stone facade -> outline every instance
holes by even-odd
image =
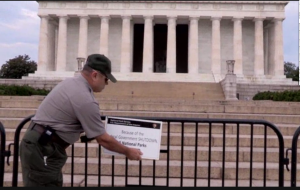
[[[118,80],[129,81],[146,81],[205,82],[220,82],[226,75],[226,60],[235,60],[235,73],[237,77],[237,82],[251,82],[254,77],[256,81],[267,83],[275,78],[284,83],[293,83],[285,78],[283,71],[283,47],[282,22],[285,17],[284,8],[288,1],[262,1],[258,2],[252,1],[168,1],[104,1],[72,1],[64,2],[44,1],[39,3],[38,15],[41,19],[38,65],[37,72],[23,78],[55,78],[60,79],[72,76],[78,68],[76,58],[83,57],[93,53],[103,53],[111,59],[113,73]],[[154,34],[153,29],[156,24],[164,24],[168,27],[165,72],[154,72]],[[188,61],[186,62],[188,69],[186,73],[176,73],[176,48],[181,44],[176,44],[176,27],[179,23],[188,25]],[[134,24],[144,24],[143,55],[141,72],[133,72]]]

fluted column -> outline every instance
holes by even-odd
[[[233,55],[235,62],[234,69],[234,73],[238,75],[242,75],[243,73],[243,67],[242,44],[242,18],[233,18],[234,25],[233,44],[234,48],[233,51]]]
[[[67,43],[67,21],[69,17],[65,15],[61,16],[59,16],[59,21],[58,38],[58,44],[57,59],[56,66],[57,66],[56,70],[59,71],[66,71],[66,61]]]
[[[127,73],[131,72],[131,61],[130,63],[131,57],[131,44],[130,31],[131,25],[130,27],[131,21],[131,16],[123,16],[122,19],[122,32],[121,51],[121,64],[120,69],[122,73]]]
[[[176,17],[168,17],[168,21],[167,46],[167,51],[166,68],[167,68],[166,71],[168,73],[176,73]]]
[[[275,66],[273,67],[275,70],[274,72],[275,76],[278,75],[284,75],[284,59],[283,40],[283,32],[282,23],[284,19],[282,18],[274,18],[273,22],[274,22],[275,31],[274,40],[275,41],[274,48],[275,49],[274,54],[274,62]]]
[[[143,73],[153,73],[153,16],[145,16],[144,35],[143,54]]]
[[[189,33],[189,39],[188,56],[188,73],[198,73],[198,35],[198,23],[199,17],[192,17],[190,18]]]
[[[101,23],[100,40],[100,53],[105,55],[108,56],[108,47],[109,31],[109,23],[110,17],[108,16],[102,16],[101,19]]]
[[[254,19],[255,23],[255,50],[254,67],[254,75],[264,75],[264,59],[263,38],[263,18],[256,18]]]
[[[55,65],[56,53],[56,39],[56,31],[58,27],[58,22],[52,19],[49,20],[48,31],[49,31],[48,38],[48,62],[46,70],[51,71],[55,71],[56,69]]]
[[[79,35],[78,52],[78,57],[87,58],[87,48],[88,32],[88,24],[89,16],[80,16],[80,22],[79,31]]]
[[[38,65],[37,70],[40,71],[46,71],[48,62],[48,30],[49,18],[51,18],[47,15],[40,15],[41,20],[40,23],[40,27],[39,42],[38,59]]]
[[[212,64],[211,62],[212,72],[215,74],[221,74],[221,51],[220,34],[220,22],[221,18],[219,17],[213,17],[212,19],[211,17],[212,23],[212,49],[211,56]]]

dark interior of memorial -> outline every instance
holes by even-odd
[[[154,37],[153,42],[153,50],[154,54],[153,61],[153,72],[159,72],[166,73],[166,65],[167,43],[167,31],[168,29],[167,24],[155,24],[153,32]],[[176,29],[176,73],[188,73],[188,24],[177,24]],[[133,42],[133,72],[142,72],[143,62],[143,48],[144,28],[144,24],[134,24],[134,28],[133,35],[134,33]]]

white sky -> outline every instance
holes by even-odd
[[[39,34],[40,19],[37,15],[38,5],[37,1],[0,1],[0,66],[10,59],[11,59],[19,55],[23,55],[25,54],[29,55],[32,60],[37,61]],[[285,8],[286,14],[286,18],[283,23],[284,47],[284,60],[294,63],[297,65],[299,64],[299,17],[299,6],[298,1],[291,1]]]

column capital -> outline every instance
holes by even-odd
[[[142,17],[146,20],[150,20],[148,19],[153,20],[154,16],[152,15],[145,15]]]
[[[170,20],[177,20],[177,16],[167,16],[167,19]]]
[[[122,15],[122,17],[121,15],[122,19],[127,19],[131,20],[132,18],[132,16],[130,15]]]
[[[286,18],[284,18],[276,17],[272,19],[272,22],[279,22],[277,21],[281,22]]]
[[[223,18],[219,16],[213,16],[215,17],[211,17],[211,21],[217,20],[218,21],[219,21]]]
[[[67,15],[63,14],[59,15],[56,15],[60,18],[59,19],[63,18],[67,19],[71,18]]]
[[[89,19],[91,18],[87,15],[79,15],[77,16],[81,19]]]
[[[245,18],[243,17],[234,17],[233,16],[232,21],[241,21]]]
[[[257,21],[261,21],[265,20],[265,17],[256,17],[252,20],[256,22]]]
[[[189,16],[189,20],[191,21],[194,20],[198,21],[200,18],[200,16]]]
[[[47,14],[39,14],[37,15],[41,18],[49,19],[51,17]]]
[[[108,23],[110,19],[110,16],[100,16],[101,20],[101,23]]]
[[[106,19],[109,20],[111,17],[108,15],[100,15],[98,16],[102,19]]]

